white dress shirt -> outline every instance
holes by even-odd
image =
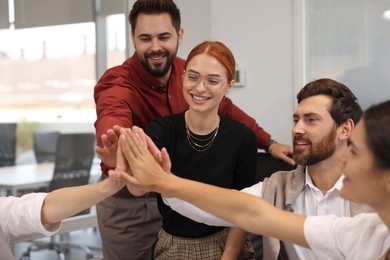
[[[324,195],[322,193],[313,183],[307,169],[305,170],[305,187],[294,203],[294,212],[299,214],[310,215],[327,215],[332,214],[338,216],[351,216],[350,206],[350,202],[340,197],[339,192],[342,186],[343,176],[341,176],[332,188]],[[209,225],[230,227],[232,224],[205,211],[196,207],[188,202],[175,198],[163,198],[165,203],[182,215],[195,221]],[[302,247],[285,243],[286,252],[290,259],[290,260],[301,259],[316,259],[316,258],[312,251]],[[263,182],[260,182],[252,186],[244,189],[241,191],[261,198]]]
[[[351,206],[349,201],[342,198],[339,194],[342,187],[344,176],[341,176],[332,188],[324,195],[313,183],[313,182],[306,168],[305,185],[304,189],[297,198],[294,204],[294,213],[310,216],[329,215],[333,215],[341,217],[345,216],[350,218],[351,214]],[[313,251],[299,246],[286,243],[284,243],[287,254],[290,260],[308,259],[316,259]]]
[[[47,194],[45,193],[30,193],[32,194],[27,194],[21,197],[0,197],[0,258],[3,260],[13,260],[14,258],[11,252],[9,245],[11,235],[14,236],[18,236],[24,234],[41,233],[47,236],[52,235],[60,229],[61,224],[57,223],[52,225],[42,225],[41,218],[41,209],[45,198]]]

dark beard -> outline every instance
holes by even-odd
[[[174,52],[170,53],[167,51],[162,51],[146,53],[143,58],[144,59],[140,59],[141,63],[147,72],[154,77],[159,78],[160,78],[166,75],[169,71],[172,65],[177,53],[178,48],[177,46]],[[165,64],[161,64],[157,66],[152,66],[147,62],[149,57],[154,56],[160,56],[163,55],[167,56],[167,60]]]
[[[308,166],[316,164],[328,158],[333,155],[336,149],[336,146],[334,142],[336,135],[336,129],[333,129],[329,134],[329,135],[324,137],[319,143],[311,147],[308,154],[304,155],[300,154],[303,152],[294,150],[293,153],[293,158],[296,163],[303,166]],[[294,137],[294,142],[296,140],[303,139],[299,137]]]

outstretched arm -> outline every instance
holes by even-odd
[[[304,225],[305,217],[287,212],[281,210],[254,196],[237,191],[221,188],[206,184],[180,178],[163,170],[148,151],[146,144],[140,136],[129,130],[121,132],[120,143],[124,155],[130,166],[134,176],[124,175],[123,178],[134,185],[137,185],[149,191],[155,191],[169,197],[176,197],[185,200],[218,216],[250,232],[267,236],[272,236],[284,241],[307,247],[309,247],[304,237]]]
[[[109,178],[97,183],[74,187],[58,189],[49,193],[46,197],[41,210],[41,219],[43,224],[48,224],[60,222],[62,220],[78,213],[94,205],[104,199],[118,192],[124,185],[122,178],[121,179],[122,174],[118,173],[110,173]]]
[[[216,226],[221,226],[230,227],[235,226],[229,222],[214,215],[204,210],[199,208],[188,202],[174,197],[169,198],[162,196],[163,202],[182,215],[195,221],[209,225]],[[258,182],[260,183],[255,184],[250,187],[245,188],[241,190],[241,192],[248,193],[261,198],[262,182]]]

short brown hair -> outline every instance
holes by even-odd
[[[131,26],[132,33],[134,33],[136,26],[137,19],[140,13],[149,14],[157,14],[168,13],[171,18],[173,27],[175,28],[176,32],[179,32],[181,24],[180,10],[177,7],[175,3],[171,0],[137,0],[134,4],[128,18]]]
[[[310,97],[320,95],[324,95],[329,96],[332,100],[332,106],[329,112],[331,116],[335,121],[337,126],[339,126],[346,121],[351,118],[356,125],[362,116],[362,110],[359,104],[357,99],[348,87],[341,83],[331,79],[327,78],[322,78],[308,83],[301,89],[297,95],[298,104],[303,100]]]

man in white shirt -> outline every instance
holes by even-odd
[[[306,215],[325,215],[332,214],[338,216],[353,216],[359,213],[370,211],[369,207],[350,202],[340,197],[339,192],[342,186],[342,158],[347,148],[347,141],[356,124],[363,114],[361,108],[352,92],[345,85],[330,79],[319,79],[309,83],[297,94],[298,106],[293,116],[294,124],[292,131],[293,147],[293,159],[297,162],[298,166],[296,170],[275,172],[271,177],[242,191],[261,197],[270,203],[285,210]],[[263,258],[268,260],[277,259],[279,254],[285,259],[315,259],[315,255],[311,251],[299,246],[283,243],[272,237],[263,237]],[[173,209],[185,216],[210,225],[226,225],[226,222],[211,215],[183,201],[173,198],[165,198],[166,203]]]

